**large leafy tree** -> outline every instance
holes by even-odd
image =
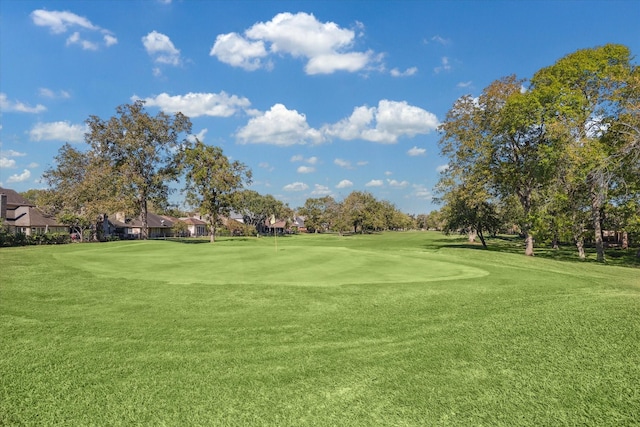
[[[56,215],[61,222],[68,225],[83,238],[84,230],[92,226],[98,232],[98,219],[105,213],[124,209],[122,189],[118,182],[118,177],[111,165],[92,151],[81,151],[66,143],[60,148],[58,153],[55,157],[55,165],[46,170],[43,176],[44,181],[49,185],[49,189],[40,195],[38,203],[47,213]]]
[[[353,191],[342,201],[342,214],[351,225],[354,233],[360,232],[363,233],[367,230],[373,230],[383,228],[384,224],[381,215],[381,211],[378,200],[369,192]]]
[[[325,231],[331,228],[337,214],[337,202],[330,196],[326,196],[319,198],[307,198],[303,207],[299,209],[299,213],[305,217],[305,225],[308,230],[316,232]]]
[[[523,81],[512,75],[490,83],[477,100],[467,95],[457,101],[440,127],[442,134],[440,142],[442,153],[449,158],[449,167],[439,186],[447,191],[463,188],[465,184],[476,182],[472,187],[475,193],[482,192],[505,198],[516,196],[522,208],[522,214],[518,220],[519,226],[525,240],[525,255],[533,255],[532,217],[535,211],[538,191],[551,180],[554,164],[552,144],[541,121],[541,109],[537,99],[531,93],[522,90]]]
[[[245,224],[254,226],[258,232],[262,232],[265,228],[265,221],[273,215],[277,218],[287,217],[291,214],[291,210],[288,206],[271,195],[263,195],[253,190],[244,190],[236,193],[236,200],[235,204],[237,212],[241,214]]]
[[[479,237],[482,244],[485,249],[487,248],[485,233],[495,234],[499,229],[501,222],[495,205],[485,199],[472,197],[472,194],[466,191],[462,186],[447,194],[447,203],[444,209],[444,214],[445,224],[444,228],[446,232],[457,231],[462,233],[466,233],[475,240],[475,236]]]
[[[177,162],[185,173],[185,190],[187,203],[199,209],[201,214],[207,218],[211,243],[215,242],[216,232],[216,226],[221,215],[228,215],[237,203],[236,192],[243,188],[245,184],[250,183],[252,174],[246,165],[238,161],[231,161],[223,154],[223,150],[219,147],[206,145],[197,139],[194,145],[181,151]]]
[[[137,101],[131,104],[122,105],[116,108],[116,115],[107,120],[92,115],[86,122],[89,128],[86,139],[94,154],[113,169],[117,178],[116,185],[122,190],[118,192],[124,196],[130,212],[139,216],[143,225],[141,238],[148,238],[148,202],[153,201],[162,206],[170,193],[168,182],[177,178],[179,170],[172,161],[175,151],[186,142],[182,136],[191,132],[191,121],[180,112],[172,116],[160,111],[155,117],[145,111],[143,101]]]
[[[621,176],[623,159],[636,142],[633,138],[633,106],[637,104],[637,93],[633,89],[634,70],[629,49],[621,45],[609,44],[601,47],[579,50],[562,58],[553,65],[538,71],[531,80],[532,93],[538,100],[542,108],[542,119],[549,136],[556,141],[556,151],[562,155],[564,170],[573,179],[567,183],[575,188],[566,188],[570,191],[586,183],[591,213],[591,219],[598,260],[604,261],[604,246],[602,236],[602,212],[607,200],[607,194]],[[630,136],[632,140],[626,140],[623,135]]]

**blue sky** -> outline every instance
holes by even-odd
[[[433,188],[447,160],[439,156],[437,126],[458,97],[467,94],[478,95],[491,81],[514,73],[523,79],[574,50],[610,43],[627,44],[636,56],[640,53],[640,1],[192,1],[184,0],[108,1],[2,0],[0,6],[0,185],[20,191],[42,187],[41,174],[51,165],[59,147],[67,141],[82,149],[84,122],[91,114],[106,119],[114,115],[116,106],[143,98],[150,113],[181,111],[192,119],[193,133],[206,143],[221,146],[228,157],[246,163],[254,173],[253,189],[263,194],[272,194],[294,208],[303,205],[306,198],[330,195],[340,199],[355,190],[366,190],[409,213],[425,213],[439,207],[431,202]]]

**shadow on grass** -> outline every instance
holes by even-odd
[[[195,238],[167,238],[166,241],[177,243],[190,244],[197,244],[208,243],[210,242],[208,238],[207,239]]]
[[[454,239],[448,238],[437,239],[433,241],[437,245],[430,245],[426,246],[429,250],[437,246],[456,249],[484,250],[491,252],[518,254],[524,255],[524,243],[523,239],[517,236],[498,236],[486,238],[487,246],[486,250],[480,242],[474,243],[466,242],[466,238]],[[536,257],[568,262],[578,262],[597,263],[595,247],[585,247],[586,259],[580,259],[576,247],[566,244],[557,249],[553,249],[549,247],[543,246],[534,247],[534,252]],[[637,249],[629,249],[609,248],[605,250],[606,264],[619,266],[640,268],[640,259],[636,255]]]

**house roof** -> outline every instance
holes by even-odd
[[[178,219],[174,217],[163,215],[158,215],[154,213],[148,212],[147,215],[147,224],[149,228],[171,228]],[[120,221],[116,219],[114,214],[113,219],[109,215],[109,220],[114,227],[122,228],[126,227],[131,228],[142,228],[142,221],[138,218],[132,219],[125,222]]]
[[[273,224],[271,224],[269,219],[266,219],[264,223],[267,228],[286,228],[286,221],[284,220],[275,220],[277,221]]]
[[[10,189],[0,187],[0,194],[7,194],[7,206],[8,208],[20,206],[35,206],[34,204],[19,194],[15,191]]]
[[[60,223],[53,217],[45,214],[35,207],[31,206],[22,206],[15,209],[13,219],[7,218],[15,227],[66,227],[66,225]]]
[[[189,225],[206,225],[206,222],[196,218],[190,217],[188,218],[181,218],[179,219]]]

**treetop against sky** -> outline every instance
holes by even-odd
[[[353,191],[368,191],[412,214],[433,210],[432,191],[448,161],[439,155],[437,128],[456,99],[466,94],[477,96],[490,82],[513,73],[525,79],[576,49],[612,43],[626,44],[634,54],[640,53],[639,3],[634,1],[406,2],[375,2],[363,7],[363,2],[202,2],[149,0],[127,2],[5,1],[0,4],[0,104],[2,125],[0,136],[0,185],[20,191],[45,187],[40,176],[51,165],[59,148],[67,142],[84,150],[85,120],[93,115],[106,119],[114,115],[117,106],[142,98],[150,112],[185,113],[193,122],[193,133],[204,143],[220,146],[231,159],[243,162],[254,171],[251,189],[277,197],[294,207],[303,205],[306,198],[331,195],[339,200]]]

